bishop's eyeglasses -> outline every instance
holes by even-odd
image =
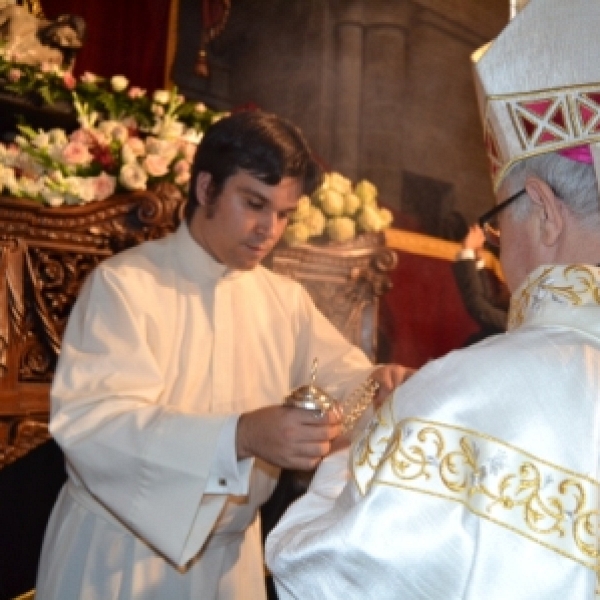
[[[521,196],[526,193],[526,189],[524,188],[511,196],[481,216],[478,220],[478,224],[483,231],[487,242],[494,247],[500,247],[500,231],[498,223],[498,214]]]

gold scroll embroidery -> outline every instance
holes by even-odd
[[[556,302],[564,305],[579,306],[586,304],[600,305],[600,288],[597,280],[598,274],[589,267],[582,265],[571,265],[564,267],[543,267],[533,272],[528,283],[512,297],[509,318],[509,329],[513,329],[521,325],[526,320],[529,313],[537,311],[542,304],[546,301]]]
[[[353,476],[362,495],[375,485],[395,486],[444,498],[462,503],[470,512],[511,530],[598,572],[598,503],[599,483],[595,480],[544,461],[517,448],[484,434],[440,423],[409,419],[394,424],[391,403],[386,403],[353,449]]]

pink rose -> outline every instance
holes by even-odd
[[[91,84],[95,84],[98,80],[98,76],[92,73],[86,71],[81,77],[81,80],[86,83]]]
[[[146,157],[142,163],[145,170],[151,177],[160,177],[166,175],[168,172],[168,161],[163,156],[152,154]]]
[[[8,77],[11,82],[17,82],[21,79],[22,73],[19,69],[15,68],[11,68],[8,73]]]
[[[143,97],[146,93],[146,90],[134,86],[129,89],[127,93],[128,95],[131,99],[135,99]]]
[[[181,173],[176,175],[174,179],[174,182],[176,185],[183,186],[190,182],[191,175],[190,171],[186,171],[188,172]]]
[[[85,165],[91,163],[92,157],[86,145],[75,141],[70,141],[62,150],[62,158],[66,165]]]
[[[174,164],[173,169],[174,173],[179,175],[190,171],[190,164],[187,160],[183,159],[180,159]]]
[[[94,141],[92,134],[88,130],[82,129],[77,129],[69,135],[70,141],[77,142],[86,145],[91,145]]]
[[[109,175],[103,172],[93,180],[94,190],[94,198],[97,200],[103,200],[114,194],[116,186],[116,178]]]
[[[134,156],[140,157],[146,155],[146,148],[144,142],[138,137],[131,137],[126,140],[124,145],[129,148],[132,152]]]
[[[71,72],[66,72],[63,76],[63,82],[66,88],[70,90],[74,89],[76,85],[76,80],[74,76],[73,76]]]

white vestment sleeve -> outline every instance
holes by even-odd
[[[85,286],[73,310],[63,342],[60,359],[51,393],[53,405],[51,432],[65,452],[70,473],[76,485],[86,490],[97,503],[174,563],[183,565],[199,551],[219,516],[228,495],[206,495],[206,486],[213,470],[222,429],[231,425],[231,415],[187,411],[164,397],[164,379],[153,352],[147,321],[123,294],[118,281],[107,271],[97,269]],[[249,467],[240,472],[241,481],[231,481],[230,485],[239,491],[247,490]],[[220,458],[232,464],[235,459],[235,444]],[[150,306],[148,310],[167,315],[166,308]],[[143,300],[152,305],[150,297]]]

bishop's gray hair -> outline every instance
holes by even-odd
[[[600,207],[597,181],[593,165],[574,161],[555,153],[549,153],[527,158],[517,163],[509,172],[502,185],[511,194],[515,193],[524,188],[528,177],[535,176],[547,183],[558,197],[565,203],[575,218],[584,226],[591,228],[600,228]],[[527,216],[531,208],[531,200],[524,194],[511,208],[515,219],[522,220]]]

